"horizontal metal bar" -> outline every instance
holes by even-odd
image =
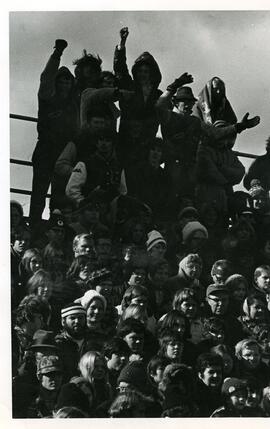
[[[10,162],[12,164],[16,164],[20,165],[31,166],[33,165],[32,162],[28,161],[26,161],[18,159],[12,159],[11,157]]]
[[[246,153],[243,152],[233,151],[235,155],[242,157],[250,158],[255,159],[259,156],[258,155]]]
[[[38,119],[34,117],[27,116],[14,114],[11,114],[9,115],[11,119],[16,119],[26,121],[34,122],[38,122]]]
[[[10,192],[13,193],[26,195],[30,195],[31,197],[32,193],[32,192],[28,190],[21,189],[15,188],[10,188]],[[51,194],[46,194],[46,198],[50,198],[51,196]]]

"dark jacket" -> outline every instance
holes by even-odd
[[[44,70],[41,75],[40,81],[40,85],[38,93],[38,123],[37,127],[38,133],[38,141],[32,157],[33,163],[45,163],[48,167],[53,168],[55,162],[67,143],[72,140],[77,132],[79,124],[79,110],[78,105],[73,95],[73,90],[70,91],[70,96],[66,99],[60,98],[56,90],[56,81],[62,74],[69,75],[73,81],[73,76],[69,70],[65,67],[59,67],[60,62],[60,58],[53,54],[50,58]]]
[[[195,398],[194,396],[195,401],[198,405],[199,409],[198,417],[209,417],[216,409],[222,405],[222,400],[220,390],[212,389],[206,386],[202,381],[198,379],[196,385]]]
[[[270,154],[266,154],[261,156],[260,156],[255,160],[253,162],[250,166],[248,171],[244,179],[243,183],[246,189],[249,190],[250,188],[250,184],[253,179],[259,179],[263,188],[267,191],[269,191],[270,189]]]
[[[114,69],[120,89],[134,91],[133,95],[129,100],[121,99],[119,103],[121,111],[121,117],[119,133],[120,133],[120,144],[123,145],[128,144],[130,134],[131,136],[133,131],[132,129],[133,125],[131,121],[138,121],[142,127],[142,131],[141,133],[143,137],[152,138],[156,135],[159,123],[156,112],[154,107],[157,100],[162,92],[158,89],[161,79],[161,73],[158,65],[151,53],[145,52],[137,58],[132,68],[132,77],[129,73],[126,62],[126,52],[125,48],[119,50],[116,46],[114,57]],[[137,70],[142,65],[148,65],[150,68],[150,76],[152,87],[148,97],[144,98],[143,92],[137,80]]]

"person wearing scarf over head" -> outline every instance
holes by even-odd
[[[237,124],[237,118],[231,105],[229,101],[226,96],[225,83],[218,77],[214,77],[207,82],[207,83],[199,94],[197,103],[196,104],[194,114],[200,118],[204,122],[209,125],[213,125],[215,121],[220,120],[226,121],[230,124]]]

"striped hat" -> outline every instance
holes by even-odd
[[[78,304],[73,302],[67,305],[61,309],[61,318],[76,314],[82,314],[86,316],[86,311],[82,305]]]
[[[148,233],[148,238],[146,242],[147,251],[149,251],[153,248],[152,247],[159,243],[163,243],[166,247],[166,242],[162,235],[157,230],[153,230]]]

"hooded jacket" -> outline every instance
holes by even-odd
[[[150,138],[155,137],[159,124],[155,108],[155,104],[162,92],[158,89],[162,76],[158,64],[152,55],[148,52],[144,52],[136,59],[132,69],[132,77],[129,73],[126,61],[126,51],[124,47],[120,49],[116,46],[114,57],[114,71],[118,80],[119,88],[135,92],[129,100],[122,99],[119,103],[121,111],[120,131],[121,142],[124,146],[125,141],[128,145],[129,136],[132,135],[132,121],[139,121],[143,127],[141,132],[142,138]],[[144,96],[143,91],[137,80],[137,76],[138,68],[142,65],[146,65],[150,67],[150,78],[152,87],[148,95]]]
[[[38,123],[37,127],[38,135],[38,141],[32,157],[32,162],[45,163],[52,168],[56,160],[68,142],[73,139],[77,132],[79,124],[79,108],[77,104],[73,93],[74,81],[74,77],[67,67],[59,67],[60,62],[60,58],[52,54],[40,78],[40,85],[38,93]],[[68,98],[62,100],[57,91],[56,84],[58,79],[64,75],[69,77],[72,81],[72,86]]]
[[[237,118],[225,94],[225,84],[219,77],[214,77],[210,80],[209,80],[205,86],[199,94],[197,103],[194,110],[194,114],[200,118],[204,122],[208,124],[213,125],[215,121],[220,120],[224,120],[230,124],[234,124],[237,122]],[[224,86],[224,95],[219,105],[215,106],[213,102],[213,80],[215,79],[219,80]]]

